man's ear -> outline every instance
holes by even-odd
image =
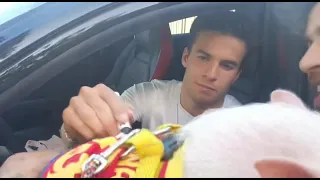
[[[314,173],[308,168],[299,163],[287,159],[281,158],[275,158],[271,159],[266,159],[260,160],[255,162],[255,168],[258,172],[261,178],[315,178],[316,174]]]
[[[278,102],[286,103],[289,104],[297,106],[297,107],[306,108],[302,100],[297,96],[293,93],[289,91],[279,89],[274,91],[273,91],[270,96],[270,99],[271,103]]]
[[[186,69],[188,58],[190,53],[187,47],[185,47],[183,53],[181,61],[182,59],[182,64]]]

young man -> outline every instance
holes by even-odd
[[[196,18],[191,28],[191,35],[189,44],[185,49],[182,56],[182,64],[186,69],[183,81],[164,81],[156,80],[135,85],[124,92],[120,98],[116,96],[114,92],[107,87],[100,84],[93,88],[86,87],[82,87],[78,96],[72,98],[69,105],[65,110],[63,114],[64,124],[61,131],[61,137],[66,142],[73,140],[80,142],[84,142],[91,139],[99,137],[114,136],[119,133],[118,124],[138,120],[142,122],[142,127],[147,128],[151,130],[162,124],[169,123],[180,124],[184,125],[196,116],[200,115],[206,110],[210,108],[224,108],[242,105],[235,98],[227,94],[231,86],[237,79],[241,71],[242,62],[246,54],[248,48],[245,35],[250,35],[250,32],[246,32],[244,27],[248,27],[250,25],[244,25],[247,21],[237,14],[226,11],[224,15],[224,22],[218,16],[204,16]],[[132,110],[127,107],[126,104],[130,106]]]
[[[315,98],[315,108],[320,111],[320,106],[319,102],[320,98],[319,94],[320,92],[320,18],[319,20],[320,14],[320,3],[317,3],[314,7],[310,15],[309,16],[309,20],[308,25],[306,31],[307,38],[309,39],[309,48],[300,62],[300,68],[304,73],[308,74],[308,78],[311,86],[316,87],[317,87],[317,98]]]

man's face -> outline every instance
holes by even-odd
[[[224,97],[233,83],[238,77],[240,72],[239,69],[243,58],[246,52],[246,46],[243,41],[230,35],[224,35],[213,32],[205,31],[199,33],[194,43],[190,52],[185,48],[182,59],[182,63],[186,70],[183,82],[189,95],[197,104],[210,105]]]
[[[300,70],[308,74],[309,81],[312,86],[316,86],[320,85],[320,3],[317,3],[312,10],[309,16],[308,25],[307,24],[306,34],[309,40],[310,40],[309,47],[309,48],[300,62]]]

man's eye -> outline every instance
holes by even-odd
[[[208,57],[206,56],[199,56],[197,57],[201,60],[206,61],[208,60]]]
[[[221,63],[221,67],[226,70],[232,70],[236,68],[237,67],[233,64],[229,63]]]

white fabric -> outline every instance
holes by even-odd
[[[136,119],[140,119],[142,123],[142,127],[152,130],[163,124],[171,123],[184,125],[194,118],[191,114],[190,114],[181,106],[180,102],[181,82],[174,80],[168,81],[158,80],[154,80],[150,82],[141,83],[133,86],[125,91],[121,96],[125,103],[130,104],[135,110],[136,115]],[[64,136],[63,130],[62,128],[61,139],[54,136],[47,141],[28,141],[25,147],[28,152],[33,151],[38,151],[47,149],[54,150],[60,152],[66,151],[67,145],[66,147],[67,141]],[[239,106],[242,104],[231,95],[227,95],[224,102],[223,107],[224,108]],[[33,150],[33,149],[29,147],[31,145],[37,147],[37,150]],[[65,142],[63,146],[63,142]]]
[[[129,104],[134,108],[136,115],[135,119],[139,119],[142,123],[142,127],[152,130],[156,128],[160,125],[168,123],[184,125],[194,118],[191,114],[190,114],[181,106],[180,102],[180,98],[181,88],[182,82],[174,80],[169,81],[159,80],[154,80],[150,82],[141,83],[133,86],[124,92],[121,96],[124,101]],[[242,104],[231,95],[227,95],[223,104],[223,108],[228,108],[238,106]]]

